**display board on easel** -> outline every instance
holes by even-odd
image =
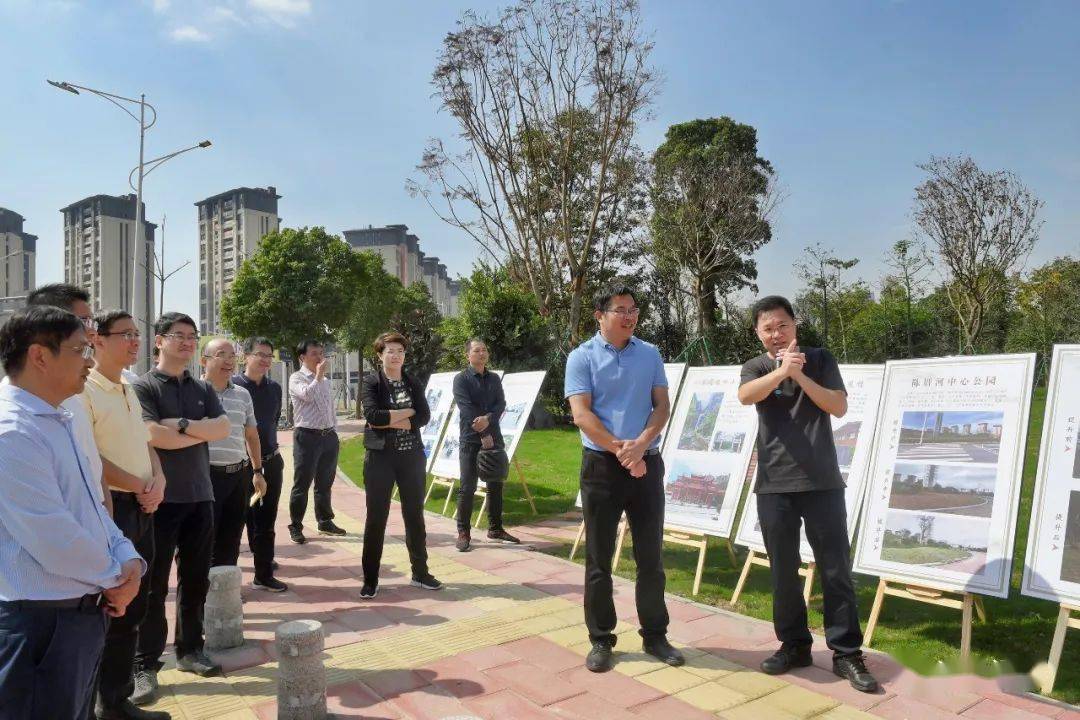
[[[430,472],[435,456],[435,450],[446,428],[453,405],[453,381],[456,373],[452,372],[434,373],[429,379],[425,392],[430,411],[430,420],[421,430],[421,436],[426,459],[426,471]]]
[[[1059,603],[1060,609],[1048,663],[1050,670],[1048,681],[1043,684],[1043,692],[1052,692],[1067,630],[1080,627],[1080,620],[1071,617],[1073,612],[1080,613],[1080,414],[1076,401],[1080,396],[1080,345],[1056,345],[1053,350],[1033,500],[1033,505],[1021,593]]]
[[[450,415],[446,431],[437,445],[434,457],[429,466],[429,472],[436,477],[450,479],[460,479],[459,449],[460,441],[460,413],[458,408],[455,404]],[[491,370],[501,378],[505,375],[502,370]],[[453,377],[458,373],[451,373],[451,390]]]
[[[884,365],[840,365],[839,369],[847,392],[848,410],[843,418],[831,418],[834,442],[839,466],[846,483],[845,497],[849,541],[854,536],[865,488],[871,447],[884,375]],[[746,547],[750,550],[730,601],[736,603],[752,565],[769,567],[755,502],[752,496],[745,504],[735,537],[735,543]],[[800,556],[807,567],[802,571],[806,579],[804,597],[808,600],[815,570],[813,553],[804,531],[801,535]]]
[[[972,605],[981,612],[980,594],[1007,598],[1035,360],[1034,353],[890,361],[886,368],[869,468],[869,480],[854,562],[856,572],[880,576],[879,587],[865,635],[869,645],[885,594],[957,608],[963,610],[961,655],[970,653]]]

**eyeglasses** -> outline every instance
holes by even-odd
[[[255,352],[248,355],[253,356],[262,360],[273,360],[273,355],[268,353],[262,352]]]
[[[88,343],[75,346],[61,346],[74,351],[81,356],[84,361],[94,357],[94,346]]]
[[[617,315],[619,318],[638,317],[641,308],[633,307],[628,309],[621,308],[610,309],[603,311]]]
[[[175,340],[180,343],[189,342],[198,342],[200,338],[199,334],[190,335],[179,333],[165,333],[160,336],[162,337]]]
[[[96,331],[98,326],[98,322],[91,317],[79,317],[79,319],[82,323],[85,329],[89,331]]]
[[[124,332],[99,332],[98,334],[103,337],[116,336],[121,337],[128,342],[136,341],[141,339],[141,334],[137,331],[126,331]]]

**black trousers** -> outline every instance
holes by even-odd
[[[284,462],[281,454],[277,453],[263,461],[263,472],[267,487],[266,495],[253,506],[248,507],[246,519],[248,543],[254,557],[255,578],[260,581],[273,577],[274,548],[276,535],[275,526],[280,496],[282,491]]]
[[[786,493],[757,494],[758,513],[770,564],[773,587],[773,621],[777,638],[784,643],[811,645],[813,639],[808,628],[807,611],[803,596],[803,582],[798,573],[802,561],[800,555],[800,527],[805,521],[807,538],[812,548],[824,595],[824,618],[826,642],[836,658],[859,653],[863,641],[850,567],[850,555],[844,493],[842,489]]]
[[[628,517],[637,572],[635,596],[641,634],[645,639],[666,636],[669,619],[664,596],[666,580],[662,558],[662,542],[665,498],[663,487],[664,463],[658,454],[646,456],[647,471],[644,477],[634,479],[613,454],[585,449],[583,453],[580,479],[585,527],[585,618],[591,642],[605,641],[614,645],[617,637],[612,633],[618,621],[613,600],[611,570],[619,523],[624,510]]]
[[[152,566],[146,616],[139,633],[136,668],[156,671],[161,668],[160,658],[166,645],[168,628],[165,613],[165,605],[171,568],[175,556],[178,573],[174,646],[178,658],[203,649],[203,609],[209,585],[209,572],[214,539],[213,501],[191,503],[162,503],[155,514],[154,529],[155,554]]]
[[[106,636],[98,678],[98,696],[100,705],[106,709],[113,709],[130,696],[134,690],[133,677],[135,657],[140,627],[146,615],[151,573],[147,573],[142,577],[138,593],[127,607],[124,615],[111,619]],[[143,512],[132,492],[112,491],[113,518],[116,525],[132,543],[149,568],[153,567],[155,551],[154,542],[154,515]]]
[[[225,473],[224,468],[211,465],[210,472],[214,495],[213,511],[214,515],[214,539],[211,556],[211,567],[237,565],[240,543],[246,520],[249,500],[253,491],[251,465],[231,473]]]
[[[457,490],[457,507],[456,518],[458,531],[469,531],[471,524],[471,518],[478,479],[477,456],[481,448],[478,443],[461,443],[459,450],[460,474],[460,484]],[[488,503],[488,524],[490,530],[497,530],[502,528],[504,481],[486,483]]]
[[[103,610],[97,607],[63,609],[34,607],[15,602],[0,601],[0,718],[73,720],[91,715],[95,678],[102,656],[108,619]]]
[[[366,501],[366,516],[362,556],[364,583],[377,585],[393,488],[396,484],[399,490],[401,509],[405,527],[405,538],[413,576],[419,577],[428,573],[425,524],[423,502],[425,487],[425,457],[421,448],[409,451],[387,450],[367,450],[364,465],[364,482]]]
[[[314,509],[316,521],[320,523],[330,522],[335,517],[331,506],[331,488],[336,476],[339,441],[336,433],[296,428],[294,435],[293,455],[294,459],[294,482],[290,497],[290,529],[302,529],[307,507],[308,492],[314,482]]]

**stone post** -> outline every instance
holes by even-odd
[[[209,589],[204,608],[205,647],[211,650],[219,650],[237,647],[243,644],[243,613],[241,595],[241,585],[242,573],[238,566],[219,566],[210,569],[209,578]]]
[[[275,635],[276,647],[279,659],[278,684],[278,720],[324,720],[327,716],[326,679],[322,654],[324,646],[322,624],[314,620],[295,620],[278,625]]]

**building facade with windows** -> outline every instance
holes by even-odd
[[[37,236],[24,232],[24,218],[16,212],[0,207],[0,255],[3,259],[3,272],[0,276],[0,308],[7,307],[8,300],[17,301],[25,297],[36,285],[36,250]]]
[[[266,188],[239,187],[207,198],[196,203],[199,226],[199,313],[200,331],[205,334],[221,334],[220,315],[221,301],[231,286],[240,267],[246,258],[253,254],[262,238],[280,229],[281,219],[278,215],[278,201],[281,197],[273,185]]]

